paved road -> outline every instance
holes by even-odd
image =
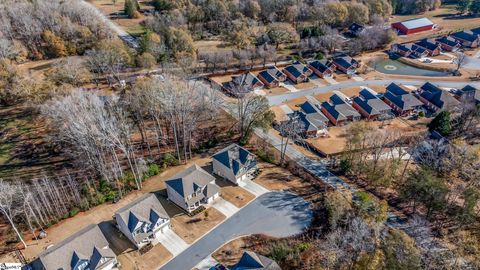
[[[135,38],[122,29],[113,22],[111,21],[109,17],[104,14],[99,10],[92,4],[86,1],[81,1],[86,7],[91,9],[95,11],[98,15],[98,16],[102,18],[105,24],[121,39],[130,47],[134,49],[138,49],[139,48],[139,44],[136,38]]]
[[[300,197],[291,193],[285,192],[269,192],[262,195],[200,239],[161,268],[163,270],[187,270],[192,268],[224,244],[235,237],[251,234],[266,234],[275,237],[284,237],[300,233],[310,225],[313,216],[308,203]]]
[[[271,106],[278,105],[286,101],[297,98],[309,95],[312,95],[330,92],[334,90],[340,90],[355,87],[375,85],[387,85],[393,82],[400,84],[411,85],[421,85],[429,81],[436,85],[440,87],[461,88],[468,84],[476,87],[480,89],[480,82],[462,82],[446,81],[442,81],[431,79],[393,79],[391,80],[376,80],[354,81],[347,81],[343,82],[333,85],[329,85],[320,87],[316,87],[311,89],[271,96],[267,97],[268,100]]]

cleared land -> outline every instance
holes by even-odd
[[[175,217],[171,219],[172,226],[172,230],[182,238],[186,243],[190,244],[192,243],[220,223],[226,218],[224,215],[214,208],[211,207],[192,217],[186,215],[182,215]]]

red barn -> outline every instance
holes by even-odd
[[[425,31],[428,31],[433,29],[436,28],[436,24],[433,23],[433,22],[426,18],[420,18],[418,19],[414,19],[401,22],[394,23],[392,24],[392,28],[399,32],[401,34],[407,35]]]

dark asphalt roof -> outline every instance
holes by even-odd
[[[199,166],[196,163],[188,168],[172,177],[171,179],[166,181],[165,183],[176,191],[178,194],[186,199],[190,195],[194,193],[198,190],[206,186],[215,180],[215,178]]]
[[[325,116],[320,112],[311,113],[307,114],[301,111],[296,111],[292,114],[289,114],[289,117],[293,118],[296,117],[301,121],[304,123],[303,127],[305,131],[315,131],[326,128],[325,127],[328,122],[328,118]]]
[[[436,39],[437,42],[445,44],[454,47],[454,46],[458,46],[461,44],[453,38],[449,36],[446,36]]]
[[[296,78],[300,77],[302,74],[295,66],[291,65],[288,66],[284,68],[284,69],[290,73],[290,74]]]
[[[379,98],[369,91],[365,89],[364,89],[360,91],[359,96],[358,96],[354,98],[354,102],[358,104],[364,110],[371,115],[381,114],[384,111],[389,111],[390,107],[381,100]]]
[[[95,224],[92,224],[80,230],[71,236],[47,249],[40,254],[38,258],[45,269],[72,269],[79,260],[84,260],[88,261],[89,266],[93,269],[100,266],[100,257],[112,259],[116,257],[113,251],[109,248],[109,244],[99,227]],[[105,263],[110,261],[107,260]]]
[[[337,57],[333,59],[334,62],[343,67],[347,69],[352,67],[354,65],[358,64],[358,62],[356,60],[349,56],[344,56],[340,57]]]
[[[306,114],[315,113],[319,112],[319,110],[312,102],[308,101],[305,101],[300,107]]]
[[[436,43],[436,41],[432,39],[424,39],[415,43],[417,45],[425,48],[432,51],[440,47],[440,45]]]
[[[330,102],[324,102],[322,103],[322,107],[329,112],[329,114],[333,116],[337,121],[340,121],[348,119],[349,117],[356,118],[361,117],[361,115],[341,97],[335,94],[330,97]]]
[[[274,66],[270,67],[267,68],[259,73],[259,76],[263,77],[266,81],[270,83],[276,80],[280,81],[279,77],[285,76],[285,74],[279,70],[279,69]]]
[[[388,86],[387,87],[387,91],[384,95],[384,98],[389,100],[397,106],[403,110],[409,110],[422,105],[423,103],[419,100],[412,94],[408,92],[396,84],[394,83],[393,83]]]
[[[472,29],[471,30],[472,32],[478,35],[480,35],[480,27]]]
[[[316,60],[309,63],[311,67],[312,67],[323,73],[324,72],[328,70],[330,70],[331,62],[330,62],[326,60]]]
[[[442,90],[434,85],[428,82],[421,87],[422,91],[420,94],[421,96],[436,106],[441,109],[451,110],[458,106],[461,103],[447,92]]]
[[[255,253],[250,251],[245,251],[239,261],[232,269],[233,270],[281,270],[281,269],[278,264],[274,261],[264,256]]]
[[[464,31],[456,32],[450,35],[456,38],[472,42],[478,39],[479,37],[479,36],[471,31],[467,30]]]

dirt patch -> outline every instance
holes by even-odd
[[[222,188],[221,193],[221,197],[228,201],[237,207],[240,208],[244,206],[249,202],[253,200],[255,197],[254,195],[242,188],[238,186],[222,186],[217,180],[217,184],[221,186]]]
[[[157,244],[150,250],[146,254],[140,255],[138,251],[136,251],[120,255],[118,258],[122,266],[122,269],[157,269],[164,264],[173,257],[171,253],[163,246],[161,244]]]
[[[212,207],[211,207],[192,217],[185,214],[171,218],[171,222],[173,231],[189,244],[193,243],[194,241],[198,239],[212,229],[226,218],[222,213]]]
[[[328,155],[336,154],[341,152],[344,150],[346,143],[346,125],[341,127],[330,127],[328,130],[329,136],[325,138],[314,138],[306,140],[309,144],[323,153],[323,154]]]
[[[229,242],[223,246],[218,250],[212,254],[213,258],[224,265],[228,266],[232,266],[237,263],[243,254],[249,243],[243,238],[239,238]]]
[[[300,178],[294,175],[288,170],[284,168],[272,164],[266,163],[260,163],[258,166],[261,172],[254,181],[261,185],[270,190],[288,190],[297,189],[303,187],[306,183]]]
[[[276,95],[290,92],[287,88],[283,87],[274,87],[276,88],[264,89],[264,91],[269,95]]]
[[[305,83],[296,84],[295,87],[296,88],[300,90],[310,89],[315,87],[317,86],[313,83],[311,82],[303,82]]]

